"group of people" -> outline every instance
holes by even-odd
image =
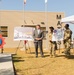
[[[41,29],[40,25],[38,24],[36,27],[36,28],[33,33],[34,42],[35,48],[35,54],[37,59],[38,55],[38,48],[39,46],[40,50],[41,57],[44,57],[43,48],[42,46],[43,44],[44,33],[43,32]],[[61,53],[63,53],[67,56],[70,56],[71,43],[72,39],[71,41],[72,36],[72,32],[69,27],[69,24],[67,24],[63,27],[65,28],[64,33],[63,41],[65,48],[65,50]],[[50,57],[56,57],[56,41],[52,41],[53,31],[54,33],[54,27],[50,26],[52,27],[49,27],[49,31],[50,30],[48,33],[50,46],[51,47],[50,50]],[[48,45],[49,45],[49,44],[48,43]]]

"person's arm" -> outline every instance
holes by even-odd
[[[35,38],[35,29],[33,32],[33,36],[32,34],[34,40]]]
[[[51,44],[52,40],[52,33],[49,33],[49,41]]]
[[[45,38],[44,37],[44,32],[42,32],[42,36],[41,39]]]

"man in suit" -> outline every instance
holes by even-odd
[[[42,32],[41,28],[39,24],[36,26],[36,28],[33,33],[34,42],[35,48],[36,59],[38,56],[38,45],[40,49],[41,56],[44,57],[43,52],[42,43],[43,45],[42,41],[44,36],[43,34],[43,30]]]

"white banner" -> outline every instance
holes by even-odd
[[[15,27],[14,30],[14,41],[24,40],[33,41],[33,39],[32,34],[35,28],[29,27]]]
[[[52,41],[62,41],[64,36],[64,30],[62,29],[57,29],[56,31],[55,29],[52,37]]]

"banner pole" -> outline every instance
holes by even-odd
[[[45,2],[45,21],[46,31],[48,31],[48,18],[47,7],[47,2]],[[46,51],[48,48],[48,35],[46,33]]]
[[[1,28],[1,0],[0,1],[0,30]]]
[[[24,0],[23,1],[23,24],[24,26],[25,18],[25,7]]]

